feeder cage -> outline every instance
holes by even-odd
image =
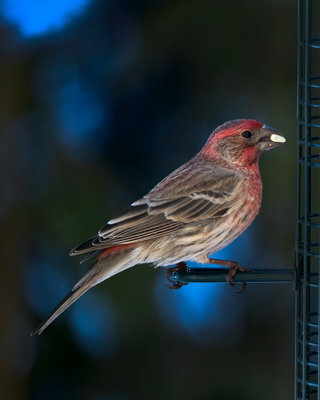
[[[320,21],[319,4],[317,4],[318,10],[314,9],[316,1],[308,0],[300,1],[298,7],[298,87],[297,118],[298,130],[297,205],[296,256],[297,281],[295,303],[296,316],[295,339],[296,346],[295,385],[295,400],[314,399],[320,399],[319,385],[320,381],[319,370],[320,360],[319,347],[320,321],[319,314],[320,292],[319,288],[320,280],[320,250],[319,246],[320,236],[320,199],[319,195],[320,161],[320,32],[319,25]],[[318,28],[318,37],[314,32]],[[315,18],[318,13],[318,20]]]

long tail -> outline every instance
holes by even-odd
[[[94,286],[116,274],[134,265],[128,256],[128,251],[122,251],[121,253],[113,254],[108,257],[103,257],[102,259],[98,259],[90,268],[84,276],[79,280],[66,297],[61,300],[61,301],[33,332],[32,331],[30,336],[39,335],[63,312],[81,296]]]
[[[30,335],[33,336],[38,334],[39,335],[62,313],[81,296],[90,289],[93,285],[91,286],[87,285],[77,289],[76,290],[72,289],[60,302],[52,311],[41,323],[38,327],[32,331]]]

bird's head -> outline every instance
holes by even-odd
[[[237,119],[225,123],[216,128],[210,136],[207,142],[200,153],[212,158],[217,159],[229,165],[237,167],[248,167],[253,164],[257,164],[260,155],[262,151],[271,149],[278,146],[286,141],[284,137],[276,130],[261,123],[255,120],[249,119]]]

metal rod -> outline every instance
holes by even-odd
[[[234,282],[259,283],[291,283],[295,282],[295,269],[283,268],[256,268],[243,272],[238,271],[234,278]],[[173,276],[173,280],[183,283],[200,282],[226,282],[226,276],[229,271],[229,268],[194,268],[187,271],[183,271],[175,272]]]
[[[308,328],[310,305],[310,289],[307,285],[310,279],[310,258],[308,254],[308,246],[310,242],[310,235],[311,231],[308,225],[309,219],[309,215],[311,212],[311,167],[308,163],[308,158],[310,154],[309,140],[310,136],[310,106],[309,108],[310,98],[311,53],[310,49],[311,29],[311,14],[312,0],[306,0],[305,15],[305,29],[304,82],[305,80],[304,95],[305,102],[304,109],[304,116],[305,120],[304,131],[304,137],[305,141],[304,150],[304,219],[303,246],[304,253],[303,256],[303,285],[302,296],[303,300],[302,315],[302,332],[303,336],[302,355],[302,399],[307,400],[308,398],[308,384],[309,380],[308,373],[308,361],[309,359],[308,346],[309,326]]]
[[[297,103],[296,107],[297,115],[297,160],[302,160],[302,152],[303,138],[302,131],[304,123],[302,109],[305,103],[303,93],[302,81],[303,65],[303,15],[304,5],[303,0],[298,0],[298,43],[297,66]],[[301,385],[298,381],[300,374],[299,367],[301,363],[299,360],[299,351],[300,327],[298,323],[298,319],[300,314],[301,300],[301,286],[296,285],[295,298],[295,359],[294,374],[295,378],[294,393],[294,399],[297,400],[300,398],[301,390],[300,392]],[[297,279],[300,280],[299,275],[301,264],[301,260],[302,254],[299,253],[299,249],[301,241],[301,168],[301,164],[297,161],[297,190],[296,227],[295,250],[295,265],[297,272]]]

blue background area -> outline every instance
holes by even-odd
[[[89,0],[69,0],[65,1],[61,0],[50,0],[46,1],[36,0],[3,0],[1,7],[1,15],[10,23],[12,23],[17,26],[24,37],[30,37],[36,35],[42,35],[47,34],[53,31],[61,29],[75,18],[83,13],[90,2]]]
[[[91,236],[113,216],[146,193],[161,179],[199,151],[212,130],[223,121],[241,117],[256,118],[282,131],[287,138],[286,146],[263,155],[260,163],[264,187],[262,210],[253,225],[232,244],[214,256],[223,259],[235,260],[247,267],[291,266],[294,240],[295,190],[295,76],[296,69],[295,6],[289,2],[219,2],[184,3],[177,0],[122,2],[80,0],[51,2],[3,0],[0,4],[1,31],[0,62],[0,179],[2,190],[0,202],[0,233],[2,246],[2,289],[0,293],[0,309],[4,326],[0,333],[0,377],[2,397],[10,399],[149,399],[151,392],[154,399],[256,399],[263,400],[292,398],[293,320],[292,289],[287,286],[249,286],[242,295],[226,284],[190,284],[175,292],[165,288],[165,270],[142,266],[130,269],[94,288],[65,312],[40,338],[29,338],[29,332],[66,294],[89,267],[90,262],[78,266],[78,259],[67,257],[70,248]]]

